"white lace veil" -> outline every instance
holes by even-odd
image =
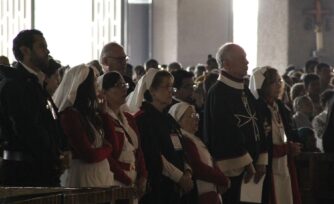
[[[78,88],[88,76],[90,69],[90,68],[83,64],[79,65],[69,69],[65,74],[59,86],[55,92],[53,96],[54,103],[56,104],[59,110],[59,112],[63,111],[67,108],[73,106],[75,101]]]

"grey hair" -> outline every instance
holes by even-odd
[[[313,104],[309,96],[303,95],[305,96],[299,96],[294,99],[293,103],[293,107],[296,112],[301,111],[302,107],[307,104],[308,101],[309,103]]]
[[[227,43],[223,44],[218,50],[216,54],[216,59],[218,63],[220,69],[221,68],[223,67],[224,60],[229,59],[231,56],[231,50],[237,45],[230,42]]]

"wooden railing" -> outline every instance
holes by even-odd
[[[0,203],[6,203],[29,204],[90,204],[99,203],[110,203],[114,204],[118,200],[128,200],[128,204],[132,204],[135,196],[134,188],[126,187],[94,188],[45,188],[23,187],[0,187]]]
[[[77,204],[112,203],[118,200],[128,200],[130,204],[132,203],[135,198],[135,193],[133,188],[110,187],[111,188],[40,188],[18,187],[0,187],[0,203],[36,204]],[[334,204],[334,154],[310,153],[302,153],[295,158],[298,178],[303,204]]]

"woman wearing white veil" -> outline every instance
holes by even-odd
[[[195,107],[185,102],[179,102],[172,106],[169,110],[169,114],[177,121],[181,128],[182,133],[185,137],[184,138],[184,145],[187,157],[187,160],[191,166],[194,173],[194,176],[196,179],[197,190],[199,198],[199,204],[221,204],[222,200],[219,193],[224,193],[228,188],[230,184],[229,180],[219,169],[214,163],[213,159],[208,150],[206,146],[199,137],[195,136],[195,134],[198,130],[199,115],[196,112]]]
[[[189,203],[194,203],[191,199],[189,192],[193,189],[193,185],[191,171],[185,164],[183,146],[183,137],[175,120],[163,110],[172,102],[173,80],[172,75],[166,71],[161,71],[154,69],[149,69],[147,73],[141,78],[137,84],[135,89],[128,98],[127,104],[131,112],[135,112],[139,110],[135,115],[138,127],[141,137],[141,143],[148,172],[148,180],[151,191],[144,195],[141,202],[151,204],[156,203],[160,204]]]
[[[266,176],[264,182],[262,202],[264,203],[281,204],[297,204],[301,203],[301,199],[298,184],[294,162],[294,156],[300,153],[302,147],[295,141],[298,141],[298,135],[296,131],[294,131],[291,125],[291,114],[284,104],[279,98],[282,92],[283,85],[283,81],[278,73],[277,69],[267,66],[254,69],[251,77],[249,86],[250,90],[256,99],[260,110],[263,127],[268,143],[268,152],[269,156]]]
[[[104,132],[109,130],[104,130],[101,118],[97,111],[97,103],[95,87],[96,75],[92,69],[84,65],[80,65],[70,69],[65,75],[54,95],[54,102],[59,108],[61,123],[65,133],[69,140],[73,158],[68,171],[68,175],[65,186],[70,187],[100,187],[113,185],[113,175],[109,168],[109,164],[107,159],[110,155],[112,151],[111,145],[104,139]]]
[[[101,98],[106,104],[105,113],[101,114],[105,127],[109,126],[114,132],[106,132],[106,139],[112,144],[113,150],[113,154],[108,158],[111,170],[114,174],[115,180],[115,184],[121,186],[131,186],[136,187],[137,196],[140,197],[144,194],[146,190],[147,172],[143,154],[141,149],[139,132],[134,117],[130,114],[122,110],[121,107],[125,102],[126,97],[129,84],[125,82],[124,77],[118,72],[113,71],[106,73],[98,78],[98,85]],[[133,203],[137,203],[136,199]]]

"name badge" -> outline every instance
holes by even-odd
[[[181,150],[183,149],[181,143],[180,139],[179,139],[178,135],[174,134],[169,135],[171,136],[171,141],[172,139],[173,146],[176,151]]]

